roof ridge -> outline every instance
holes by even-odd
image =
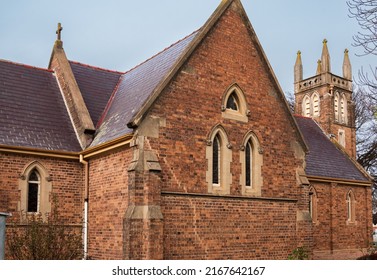
[[[6,63],[15,65],[25,67],[31,69],[39,70],[48,72],[53,73],[54,73],[54,70],[46,68],[39,67],[26,64],[17,62],[9,61],[11,60],[0,59],[0,62],[4,62]]]
[[[95,66],[79,62],[71,60],[68,61],[71,63],[72,63],[82,66],[92,68],[98,70],[100,70],[113,73],[122,74],[122,75],[126,73],[125,72],[113,70],[105,68]]]
[[[122,74],[126,74],[134,70],[144,64],[156,57],[162,53],[176,45],[196,33],[199,32],[202,27],[194,31],[188,35],[179,40],[167,47],[162,50],[149,58],[138,64],[132,68]]]
[[[112,104],[118,89],[122,80],[124,76],[122,74],[118,79],[117,83],[112,92],[100,117],[97,123],[98,124],[95,124],[97,130],[103,122]]]

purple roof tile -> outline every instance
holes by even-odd
[[[181,56],[198,33],[198,31],[181,40],[134,68],[124,74],[121,78],[113,98],[110,102],[107,112],[97,132],[94,140],[91,145],[92,146],[107,142],[133,131],[129,127],[128,129],[127,125],[135,114],[139,111],[147,100],[153,93],[156,88],[163,80]]]
[[[309,153],[306,158],[306,175],[350,180],[369,181],[369,180],[356,166],[347,155],[346,155],[333,143],[329,139],[318,125],[313,119],[300,116],[295,116],[297,122],[307,144],[309,149]]]
[[[100,119],[109,100],[120,78],[123,73],[94,67],[76,62],[70,61],[70,64],[76,80],[94,125],[96,125]]]
[[[82,150],[80,146],[66,110],[65,105],[53,72],[47,70],[0,60],[0,145],[18,146],[60,151],[77,151]]]

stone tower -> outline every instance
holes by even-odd
[[[330,56],[327,45],[326,38],[323,42],[323,46],[321,58],[318,62],[316,74],[303,80],[303,69],[300,50],[297,55],[294,71],[295,112],[297,114],[315,119],[327,135],[332,138],[336,139],[339,144],[344,147],[350,156],[356,158],[356,138],[355,125],[354,104],[352,100],[352,71],[347,48],[344,52],[343,71],[342,77],[336,75],[331,72]]]

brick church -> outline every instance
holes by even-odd
[[[308,250],[312,259],[351,259],[359,255],[372,234],[371,179],[355,160],[356,152],[355,119],[352,98],[351,65],[346,51],[344,55],[343,73],[341,77],[331,72],[327,41],[323,42],[322,56],[314,76],[304,79],[300,52],[294,65],[295,114],[291,113],[288,104],[240,0],[224,0],[201,28],[130,70],[126,72],[111,71],[68,60],[64,49],[59,27],[47,70],[0,59],[0,212],[13,213],[7,223],[22,222],[21,213],[39,213],[43,215],[52,212],[52,195],[57,197],[67,225],[77,228],[82,235],[84,256],[93,259],[286,259],[295,248],[303,247]]]

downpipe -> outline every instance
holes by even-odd
[[[83,259],[86,260],[88,256],[87,254],[88,250],[88,200],[89,180],[89,166],[88,161],[85,161],[83,156],[84,155],[80,154],[80,163],[84,165],[84,186],[85,190],[84,195],[84,211],[83,232],[83,246],[84,254]]]

